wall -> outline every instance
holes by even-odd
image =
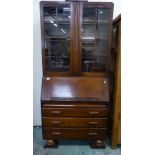
[[[41,86],[42,72],[41,47],[41,42],[40,25],[40,19],[39,2],[41,0],[33,0],[33,125],[41,125],[41,117],[40,102]],[[118,16],[120,14],[121,10],[120,6],[121,2],[120,0],[111,0],[113,1],[109,1],[114,3],[114,18]],[[108,0],[104,0],[104,2],[108,2]],[[89,0],[92,1],[96,1],[94,0]],[[97,0],[100,1],[102,0]]]
[[[41,119],[40,102],[41,85],[42,73],[42,68],[41,51],[41,41],[40,24],[40,18],[39,5],[38,0],[34,0],[33,3],[33,125],[41,125]]]

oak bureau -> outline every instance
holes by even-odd
[[[109,86],[108,74],[109,54],[111,43],[111,32],[113,9],[113,3],[109,2],[98,2],[74,1],[63,2],[55,1],[41,1],[40,4],[41,26],[42,56],[43,72],[41,96],[42,129],[43,139],[47,140],[45,147],[49,147],[53,148],[58,146],[58,141],[62,139],[72,140],[70,139],[89,140],[92,148],[101,148],[105,146],[103,141],[107,135],[109,128],[110,107]]]

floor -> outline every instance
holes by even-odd
[[[106,148],[104,149],[91,149],[88,142],[80,141],[59,141],[59,147],[56,149],[47,149],[49,148],[44,149],[43,147],[46,141],[42,140],[42,132],[41,127],[34,127],[34,131],[33,135],[34,137],[33,148],[34,154],[32,155],[121,155],[121,150],[120,145],[117,149],[113,150],[111,148],[109,144],[108,140],[106,140]]]

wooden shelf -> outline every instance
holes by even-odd
[[[108,40],[108,38],[97,38],[93,37],[95,38],[91,37],[82,37],[82,40],[88,40],[92,41],[99,40]]]
[[[67,39],[64,41],[69,41],[71,39],[69,37],[65,37],[57,36],[45,36],[45,39]]]
[[[62,58],[69,59],[70,57],[58,56],[45,56],[49,58],[51,57],[52,58]]]
[[[70,24],[70,21],[58,21],[54,23],[58,25],[63,24]],[[44,21],[44,23],[53,24],[49,21]]]
[[[81,23],[86,24],[109,24],[109,21],[84,21]]]

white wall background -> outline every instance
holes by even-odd
[[[40,15],[39,4],[40,0],[33,0],[33,125],[41,125],[41,116],[40,99],[41,89],[42,71],[42,64],[41,47],[41,39],[40,22]],[[121,12],[121,0],[89,0],[92,1],[96,1],[113,2],[114,4],[114,13],[113,18],[117,17]]]

